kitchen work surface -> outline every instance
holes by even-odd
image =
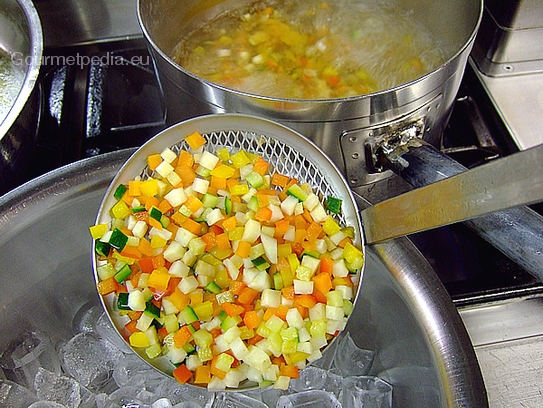
[[[517,298],[505,300],[489,304],[482,304],[458,309],[471,338],[482,372],[489,399],[489,406],[495,408],[534,407],[543,406],[543,352],[543,294],[524,298]]]

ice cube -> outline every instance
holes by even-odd
[[[0,379],[0,406],[4,407],[21,408],[26,408],[33,403],[38,401],[37,396],[28,389],[12,381],[5,379]]]
[[[370,371],[375,355],[375,351],[363,349],[356,345],[349,332],[347,332],[339,339],[339,343],[336,349],[333,367],[338,369],[343,376],[360,376],[367,375]]]
[[[294,408],[298,407],[309,408],[341,408],[341,405],[337,398],[332,394],[321,390],[312,390],[281,396],[278,401],[276,407],[279,408]]]

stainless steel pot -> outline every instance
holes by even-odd
[[[363,185],[390,176],[387,172],[365,171],[356,159],[365,157],[364,151],[372,148],[374,139],[398,127],[413,126],[427,142],[437,144],[442,130],[448,119],[482,15],[482,0],[431,1],[395,0],[401,8],[413,11],[413,15],[443,44],[446,62],[437,69],[414,81],[377,93],[350,98],[323,100],[293,100],[265,97],[231,90],[204,80],[190,73],[171,60],[169,55],[182,36],[204,21],[224,11],[250,3],[250,1],[138,0],[138,17],[146,40],[156,62],[158,73],[164,89],[168,110],[168,120],[170,124],[199,114],[228,112],[253,114],[280,122],[307,136],[326,152],[341,169],[345,169],[347,177],[353,186]]]
[[[46,332],[54,342],[68,340],[72,336],[71,321],[80,307],[90,301],[99,302],[90,261],[88,227],[93,223],[101,201],[110,182],[133,150],[116,152],[77,162],[42,176],[0,197],[0,278],[3,284],[0,294],[0,326],[4,329],[0,341],[0,351],[25,330]],[[372,372],[394,385],[393,404],[400,407],[487,407],[488,402],[479,366],[463,323],[443,286],[427,262],[408,239],[402,238],[368,247],[364,283],[348,328],[357,344],[377,351]],[[360,199],[360,207],[368,205]]]
[[[0,124],[0,194],[4,193],[20,183],[30,157],[36,132],[39,115],[39,92],[36,83],[40,68],[43,46],[43,37],[41,25],[38,14],[31,0],[0,0],[0,50],[11,58],[13,63],[21,67],[25,73],[24,81],[18,95],[5,119]]]

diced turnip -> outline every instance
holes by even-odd
[[[188,294],[198,287],[198,282],[197,280],[193,275],[182,278],[178,285],[179,289],[185,294]]]
[[[146,301],[142,291],[138,290],[133,290],[135,291],[130,292],[128,296],[128,306],[129,306],[131,310],[138,311],[144,311],[146,306]]]
[[[178,277],[185,277],[189,275],[190,269],[184,262],[180,260],[177,260],[171,263],[169,270],[169,274]]]
[[[173,262],[178,260],[182,258],[186,250],[180,243],[176,241],[172,241],[168,246],[164,252],[163,255],[166,260],[170,262]]]
[[[289,215],[295,214],[294,213],[295,209],[299,202],[299,201],[296,197],[288,195],[282,202],[280,206],[280,207],[284,214]]]
[[[174,188],[163,197],[169,202],[172,207],[178,207],[182,205],[187,199],[188,198],[183,188]]]
[[[272,289],[266,289],[262,292],[261,299],[261,306],[267,308],[276,308],[280,306],[281,304],[281,291]],[[296,309],[290,309],[293,310],[298,310]]]
[[[286,318],[286,320],[290,327],[293,327],[299,329],[303,327],[304,325],[304,321],[302,317],[297,308],[292,308],[287,311]]]
[[[179,242],[182,246],[187,247],[191,239],[192,239],[197,236],[184,228],[180,227],[177,231],[175,238],[175,241]]]
[[[252,243],[257,240],[256,239],[260,237],[261,233],[261,225],[258,221],[253,219],[248,219],[244,226],[244,228],[243,235],[241,239],[247,242]]]
[[[278,245],[277,241],[274,237],[266,235],[265,236],[264,234],[260,236],[262,244],[264,248],[265,253],[268,259],[271,263],[276,264],[278,260],[278,253],[277,255]]]
[[[164,161],[168,163],[172,163],[177,157],[177,155],[171,148],[167,147],[160,153],[160,155]]]
[[[213,170],[219,161],[220,160],[217,156],[207,150],[203,151],[203,152],[199,158],[197,163],[209,170]]]
[[[313,293],[314,285],[313,281],[303,281],[298,279],[294,279],[293,281],[294,287],[294,293],[297,294],[311,294]]]
[[[349,272],[348,268],[347,267],[343,258],[334,261],[333,266],[333,272],[332,272],[334,277],[339,278],[348,276]]]

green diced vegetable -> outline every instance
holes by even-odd
[[[190,306],[186,306],[180,313],[185,323],[188,324],[195,322],[199,320],[197,315],[194,311]]]
[[[131,210],[133,213],[142,212],[146,210],[144,205],[141,205],[131,208]]]
[[[221,288],[216,282],[212,281],[205,286],[205,290],[209,292],[209,293],[216,294],[220,293],[222,289]]]
[[[258,188],[263,186],[264,184],[264,179],[261,174],[255,171],[254,171],[250,173],[245,177],[245,178],[248,183],[254,188]]]
[[[116,189],[114,193],[114,197],[117,199],[121,199],[126,191],[127,191],[127,187],[123,184],[120,184]]]
[[[286,192],[289,195],[296,197],[298,200],[303,202],[307,198],[307,194],[298,184],[294,184],[288,188]]]
[[[111,245],[107,242],[105,242],[98,240],[95,243],[95,252],[100,255],[106,257],[108,256],[110,251],[111,251]]]
[[[130,265],[125,264],[114,276],[115,280],[119,283],[121,283],[125,281],[131,274],[132,272],[129,266]]]
[[[251,261],[256,268],[260,270],[265,270],[269,268],[271,266],[270,265],[264,257],[260,256]]]
[[[341,211],[342,200],[332,196],[328,196],[326,202],[326,210],[327,210],[335,214],[339,214]]]
[[[150,210],[149,212],[149,216],[154,219],[160,222],[163,214],[162,213],[159,209],[153,206]]]
[[[131,309],[128,304],[128,300],[129,294],[128,292],[121,292],[123,293],[119,293],[117,301],[117,306],[119,310],[131,310]]]
[[[232,212],[232,206],[233,208],[232,200],[227,196],[226,195],[224,204],[225,206],[225,214],[228,215]]]
[[[112,233],[109,240],[109,244],[114,248],[120,251],[123,249],[128,241],[128,237],[121,231],[117,228],[115,228]]]
[[[152,301],[147,301],[144,313],[155,318],[159,318],[160,316],[160,308],[155,305]]]
[[[218,197],[215,195],[210,193],[206,193],[202,196],[201,200],[204,206],[205,207],[211,209],[217,206],[218,201]]]

